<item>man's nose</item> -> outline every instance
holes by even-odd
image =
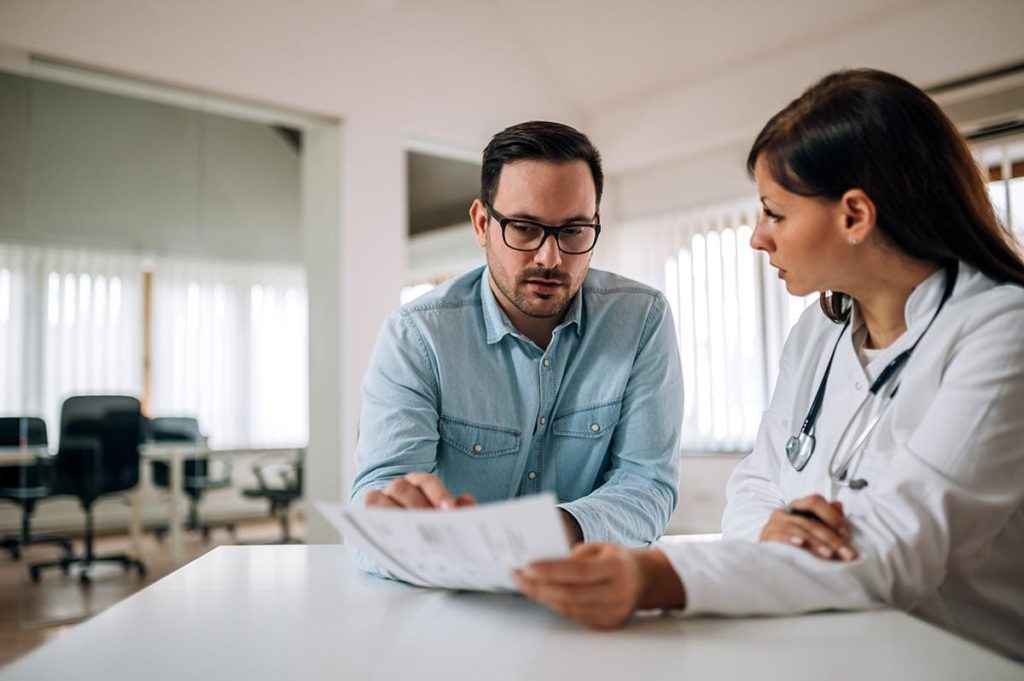
[[[547,269],[551,269],[560,265],[562,261],[562,254],[558,247],[557,241],[554,235],[549,235],[544,241],[540,248],[535,252],[534,261],[537,266]]]

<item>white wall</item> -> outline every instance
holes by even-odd
[[[156,253],[166,253],[241,260],[268,260],[301,263],[299,191],[300,157],[270,126],[38,80],[0,74],[0,114],[6,122],[0,147],[0,238]]]
[[[837,34],[825,31],[804,41],[794,42],[728,69],[602,110],[587,120],[588,129],[605,156],[611,194],[615,195],[618,219],[636,217],[722,201],[752,192],[743,162],[753,138],[769,117],[824,74],[843,67],[864,66],[892,70],[923,87],[1024,59],[1021,29],[1024,24],[1024,4],[1016,0],[976,0],[972,2],[920,2],[881,21],[869,22]]]

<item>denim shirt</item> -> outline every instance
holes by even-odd
[[[357,459],[359,471],[352,488],[352,502],[359,502],[366,493],[410,472],[436,473],[453,494],[471,493],[481,504],[550,490],[580,525],[585,541],[610,541],[632,546],[646,545],[661,536],[677,501],[680,429],[683,415],[680,361],[671,314],[664,296],[652,288],[607,272],[591,269],[545,351],[516,330],[500,307],[490,287],[488,270],[484,266],[450,281],[395,311],[384,324],[364,384]]]

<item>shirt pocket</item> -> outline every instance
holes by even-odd
[[[552,423],[552,433],[556,436],[569,438],[602,439],[611,433],[618,422],[621,408],[621,400],[613,402],[601,404],[572,411],[561,416],[556,416]]]
[[[437,473],[446,486],[456,495],[466,493],[472,494],[479,503],[507,499],[521,444],[521,435],[519,431],[501,426],[476,423],[443,415],[439,422],[440,443],[437,460]]]
[[[508,428],[474,423],[442,415],[439,426],[441,440],[454,450],[474,459],[481,459],[505,456],[518,452],[520,448],[520,432]]]
[[[558,497],[562,500],[574,500],[590,493],[599,485],[598,481],[607,464],[610,440],[620,416],[621,400],[575,409],[554,418],[551,425],[551,453],[556,468]]]

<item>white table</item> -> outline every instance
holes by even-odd
[[[254,454],[259,456],[297,454],[301,450],[296,448],[211,448],[207,446],[188,443],[161,442],[144,444],[140,448],[140,453],[143,460],[168,462],[170,469],[169,492],[170,499],[169,512],[169,533],[171,554],[174,563],[180,565],[184,559],[183,545],[184,479],[184,463],[187,459],[228,457],[244,454]],[[130,535],[136,557],[141,559],[142,516],[142,496],[140,487],[132,496],[132,506],[130,528]]]
[[[558,617],[517,596],[420,589],[364,575],[352,569],[344,546],[319,546],[220,547],[48,643],[0,673],[0,681],[28,681],[61,678],[90,681],[194,679],[198,681],[362,680],[406,679],[455,681],[489,679],[625,681],[732,679],[840,680],[903,679],[1024,679],[1024,667],[899,612],[884,611],[785,618],[684,620],[668,617],[646,618],[618,632],[593,632]]]
[[[26,446],[28,447],[8,446],[4,446],[0,447],[0,465],[16,465],[33,463],[40,459],[51,455],[48,447],[41,445]]]

